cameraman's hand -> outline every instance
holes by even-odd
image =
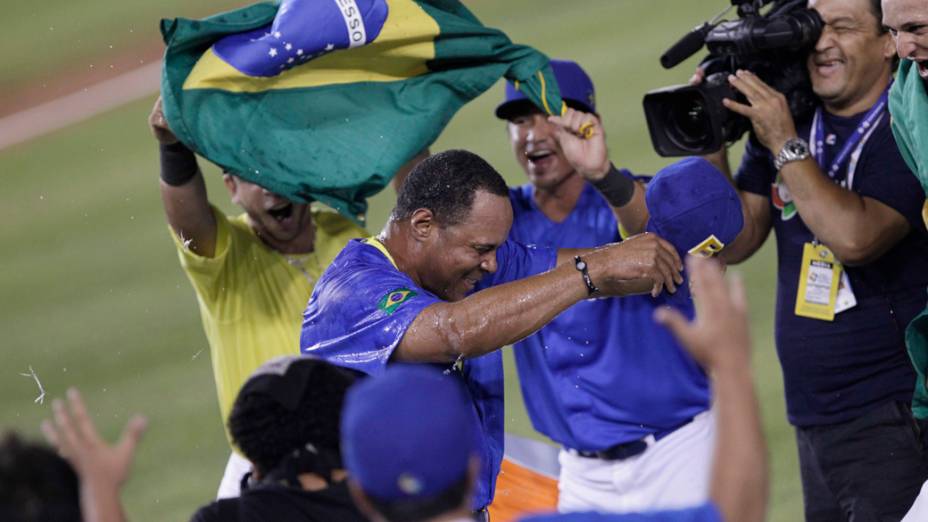
[[[729,83],[746,97],[750,105],[741,104],[730,99],[723,99],[723,104],[730,110],[750,119],[758,140],[774,155],[778,154],[787,140],[797,137],[797,131],[788,104],[784,95],[772,88],[750,71],[738,70],[736,74],[729,76]]]
[[[148,119],[148,122],[153,134],[159,143],[166,145],[170,145],[178,142],[178,140],[169,127],[163,113],[162,106],[162,98],[159,96],[154,105]]]
[[[591,279],[603,295],[628,295],[650,292],[653,297],[657,297],[665,288],[671,293],[675,293],[677,285],[682,284],[683,280],[681,273],[683,264],[675,248],[667,241],[651,233],[643,233],[628,238],[620,243],[613,243],[597,249],[583,257],[588,265]]]
[[[690,86],[691,85],[696,86],[701,84],[705,79],[705,70],[701,67],[697,67],[694,73],[688,82]]]
[[[549,116],[548,121],[556,126],[556,132],[555,136],[565,157],[574,169],[588,180],[593,181],[601,179],[609,172],[611,165],[608,157],[604,131],[598,116],[568,108],[565,114],[561,116]],[[585,129],[589,137],[585,137],[583,133]]]

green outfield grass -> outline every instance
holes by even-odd
[[[61,396],[68,385],[82,389],[104,434],[113,439],[132,412],[144,412],[152,419],[125,496],[131,518],[138,521],[183,520],[214,495],[228,451],[221,429],[206,344],[192,291],[180,268],[162,216],[157,188],[157,154],[145,122],[153,96],[43,138],[0,152],[4,189],[0,194],[0,240],[5,246],[0,267],[0,343],[0,429],[12,428],[37,437],[39,420],[49,414],[49,402],[33,404],[38,391],[33,381],[18,374],[33,367],[50,396]],[[646,174],[668,162],[652,153],[639,100],[647,89],[687,80],[692,64],[664,72],[656,58],[678,36],[729,2],[694,2],[690,0],[601,0],[572,3],[522,0],[468,2],[485,23],[504,28],[514,41],[531,44],[553,56],[577,59],[585,65],[598,85],[598,107],[604,119],[612,157],[616,163]],[[754,363],[773,470],[770,520],[781,522],[801,520],[801,499],[793,433],[785,421],[781,375],[772,341],[775,259],[770,243],[750,263],[732,269],[745,275],[750,292],[755,353]],[[499,85],[462,110],[432,149],[467,148],[487,157],[514,185],[523,179],[509,149],[504,126],[491,115],[503,87]],[[507,353],[507,428],[523,436],[532,432],[523,410],[510,357]],[[134,27],[151,30],[162,15],[193,15],[173,0],[133,13]],[[370,230],[380,229],[394,198],[389,190],[371,200]],[[107,1],[74,19],[77,29],[129,6]],[[23,26],[45,21],[55,3],[41,7],[12,6]],[[206,170],[213,201],[232,213],[215,168]],[[4,47],[0,56],[5,69],[15,53]],[[132,40],[116,35],[115,46]]]

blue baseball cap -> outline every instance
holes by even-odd
[[[690,157],[674,163],[660,170],[647,185],[646,204],[650,215],[646,230],[655,233],[675,246],[682,258],[688,253],[707,256],[716,254],[735,239],[743,227],[742,206],[736,190],[721,172],[704,158]]]
[[[469,397],[458,377],[444,374],[432,366],[421,364],[393,364],[384,373],[361,382],[348,392],[342,419],[342,455],[349,475],[365,493],[377,500],[386,502],[429,498],[444,492],[465,478],[471,457],[477,450],[477,429],[473,421]]]
[[[557,80],[562,99],[569,107],[590,113],[595,113],[595,91],[592,81],[585,71],[575,62],[567,60],[555,60],[551,59],[550,65]],[[505,91],[505,100],[496,108],[495,113],[498,118],[509,119],[517,114],[530,110],[534,105],[528,98],[511,83],[507,81]]]

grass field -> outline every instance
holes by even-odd
[[[0,194],[0,240],[5,246],[0,267],[0,340],[0,427],[38,435],[38,421],[49,414],[49,403],[33,404],[38,391],[33,380],[18,375],[32,367],[51,396],[59,396],[72,384],[84,391],[103,433],[114,438],[131,412],[145,412],[152,421],[125,495],[130,517],[138,521],[183,520],[214,494],[228,450],[222,434],[206,348],[192,291],[180,269],[163,220],[158,197],[156,148],[144,122],[153,97],[96,117],[85,123],[0,152],[4,189]],[[657,63],[658,55],[681,34],[729,2],[678,0],[592,0],[574,3],[522,0],[467,2],[486,24],[504,28],[514,41],[533,45],[553,56],[577,59],[583,63],[598,85],[598,107],[604,118],[612,157],[616,163],[646,174],[666,163],[650,147],[639,99],[647,89],[685,81],[692,64],[664,72]],[[792,431],[785,421],[781,376],[772,342],[774,259],[770,245],[741,268],[750,289],[757,380],[773,469],[770,520],[787,522],[801,519],[801,499]],[[511,183],[522,183],[521,174],[510,154],[503,125],[491,115],[503,87],[499,84],[458,114],[433,149],[466,148],[481,154],[500,169]],[[197,5],[196,12],[183,11],[180,1],[162,2],[153,11],[108,1],[93,2],[74,18],[75,31],[90,33],[98,21],[112,34],[114,45],[138,44],[109,18],[124,14],[136,31],[154,29],[158,16],[203,14],[205,2]],[[532,430],[521,408],[517,382],[508,356],[508,429],[527,435]],[[57,1],[42,7],[16,7],[17,31],[41,30]],[[369,221],[372,231],[382,225],[394,197],[389,191],[372,199]],[[215,168],[206,170],[213,201],[232,213]],[[18,48],[3,47],[0,62],[8,73],[28,44],[11,39]],[[62,46],[76,61],[84,58],[86,48]],[[43,71],[25,68],[16,74],[33,75]]]

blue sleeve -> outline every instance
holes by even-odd
[[[755,143],[752,139],[747,139],[744,155],[735,176],[737,189],[768,197],[770,196],[771,184],[775,182],[776,174],[769,151],[761,145]]]
[[[375,376],[383,371],[408,328],[421,311],[440,299],[416,286],[406,275],[394,270],[377,267],[353,267],[353,270],[328,270],[317,283],[304,314],[300,344],[302,353],[316,356],[338,365],[358,370]]]
[[[484,278],[478,285],[475,290],[479,290],[525,278],[533,275],[540,274],[555,267],[557,256],[557,251],[551,247],[527,246],[511,240],[506,240],[497,250],[497,268],[496,272]]]
[[[924,226],[921,215],[925,195],[917,178],[912,174],[900,153],[888,122],[881,122],[879,127],[872,136],[861,156],[861,162],[855,175],[852,188],[858,194],[878,200],[902,214],[909,222],[911,226],[918,229]]]
[[[545,515],[523,518],[519,522],[722,522],[721,514],[713,504],[709,503],[696,507],[687,509],[667,511],[658,511],[642,513],[613,514],[591,513],[578,513]]]

